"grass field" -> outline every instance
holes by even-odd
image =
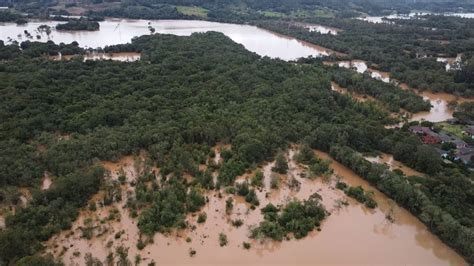
[[[462,132],[464,128],[464,126],[460,125],[454,125],[444,122],[440,122],[442,123],[438,123],[435,125],[441,128],[445,131],[462,139],[464,135],[463,134]]]
[[[195,16],[203,18],[207,18],[207,13],[208,15],[209,10],[200,7],[190,6],[178,6],[176,7],[178,11],[179,12],[185,15],[191,16]]]

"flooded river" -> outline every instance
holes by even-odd
[[[424,98],[424,99],[429,101],[432,106],[430,111],[412,114],[409,120],[412,121],[419,121],[424,120],[434,122],[446,121],[448,119],[453,118],[454,109],[450,108],[450,102],[455,102],[459,103],[466,102],[473,102],[474,99],[460,97],[450,94],[441,92],[437,93],[426,91],[422,91],[420,92],[409,87],[405,84],[399,84],[399,82],[390,78],[390,73],[375,70],[368,67],[366,62],[362,60],[353,60],[351,61],[342,61],[337,63],[341,67],[353,69],[359,73],[363,73],[367,72],[370,73],[371,77],[382,81],[388,83],[392,82],[399,85],[403,90],[412,90]],[[332,64],[330,61],[326,64]]]
[[[201,211],[207,213],[207,221],[202,224],[196,223],[197,216],[188,215],[187,221],[196,227],[173,232],[168,235],[156,234],[153,242],[140,251],[136,247],[139,235],[135,220],[130,218],[127,210],[122,207],[123,203],[115,207],[121,214],[120,220],[98,225],[101,232],[106,232],[87,240],[81,237],[81,227],[87,218],[94,220],[104,219],[113,207],[99,207],[96,212],[84,211],[74,225],[73,230],[64,232],[49,241],[47,251],[63,258],[66,264],[83,264],[85,252],[89,252],[103,262],[109,253],[122,245],[129,248],[129,257],[132,261],[136,254],[140,254],[143,264],[153,261],[161,265],[193,264],[206,265],[293,265],[297,264],[342,265],[366,264],[377,265],[385,264],[398,265],[467,265],[462,258],[428,231],[426,227],[408,212],[394,203],[347,168],[336,162],[331,163],[335,175],[331,178],[318,178],[314,180],[300,177],[305,170],[291,159],[296,151],[290,150],[287,154],[290,170],[287,175],[277,175],[270,170],[275,163],[266,164],[262,168],[264,175],[264,187],[257,192],[261,208],[271,201],[274,205],[284,204],[292,198],[305,199],[317,191],[322,197],[322,203],[331,214],[322,224],[320,232],[314,231],[304,239],[279,242],[250,240],[248,236],[250,228],[258,224],[263,218],[258,208],[252,211],[241,196],[227,195],[221,190],[222,198],[214,191],[207,192],[208,202]],[[374,198],[379,204],[378,208],[371,210],[347,196],[341,191],[334,188],[336,175],[342,177],[343,181],[353,186],[361,186],[370,191],[374,191]],[[130,181],[136,174],[132,159],[126,158],[117,164],[108,163],[104,166],[113,171],[123,167]],[[229,197],[233,198],[234,208],[230,215],[225,214],[225,200]],[[224,247],[219,247],[218,233],[226,233],[229,243]],[[280,181],[279,189],[270,189],[268,180],[277,176]],[[232,219],[243,219],[244,225],[238,228],[231,226]],[[289,187],[290,181],[295,179],[301,184],[299,189]],[[251,250],[246,250],[241,246],[244,241],[252,244]],[[242,182],[254,174],[250,173],[238,178],[237,182]],[[320,158],[331,159],[326,153],[315,152]],[[115,239],[114,234],[126,230],[119,239]],[[189,250],[197,251],[194,257],[189,256]],[[386,219],[387,214],[394,218],[393,223]],[[124,191],[133,191],[133,187],[125,186]]]
[[[333,51],[318,46],[289,37],[271,32],[254,26],[202,21],[180,20],[137,20],[115,19],[108,19],[100,23],[100,31],[56,31],[54,27],[61,22],[49,21],[40,21],[30,22],[24,25],[17,25],[14,23],[0,23],[0,39],[6,42],[15,40],[21,42],[21,41],[30,40],[44,41],[51,40],[57,43],[69,43],[76,41],[83,47],[96,48],[110,45],[128,43],[133,37],[150,34],[149,26],[153,27],[156,33],[171,34],[182,36],[187,36],[197,32],[204,32],[211,31],[222,32],[236,42],[242,44],[245,48],[262,56],[268,56],[274,58],[279,58],[285,60],[292,60],[302,57],[328,55]],[[45,33],[38,32],[37,29],[41,25],[47,25],[53,27],[49,36]],[[28,39],[25,34],[25,30],[31,34],[32,38]],[[35,38],[38,34],[41,38],[39,39]]]

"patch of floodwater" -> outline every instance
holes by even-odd
[[[474,19],[474,13],[448,13],[450,12],[443,14],[446,16],[454,16],[463,18],[467,18]]]
[[[445,67],[446,71],[457,70],[458,68],[458,64],[461,62],[462,56],[461,54],[456,57],[439,57],[435,60],[438,62],[446,63]]]
[[[384,264],[388,261],[393,264],[466,265],[465,261],[457,254],[429,232],[425,226],[405,210],[399,207],[347,168],[336,162],[331,164],[335,174],[342,177],[347,184],[354,186],[361,185],[367,190],[375,191],[374,198],[379,204],[379,208],[371,210],[344,195],[343,192],[334,188],[335,180],[319,178],[313,181],[300,175],[306,170],[292,160],[295,151],[291,149],[286,155],[289,159],[289,174],[281,177],[279,189],[270,190],[266,187],[256,191],[262,207],[271,202],[276,205],[284,204],[292,198],[304,199],[317,191],[323,198],[323,204],[332,214],[321,224],[322,232],[314,231],[304,239],[279,242],[248,240],[249,228],[258,224],[263,218],[259,210],[251,210],[249,204],[241,197],[234,195],[227,195],[222,191],[209,191],[206,196],[210,199],[201,211],[207,213],[207,221],[201,225],[196,223],[197,215],[188,215],[187,220],[194,227],[178,231],[172,231],[169,235],[155,234],[154,243],[148,245],[141,251],[135,247],[139,237],[136,221],[128,217],[128,211],[119,206],[115,206],[121,215],[120,221],[99,223],[97,231],[104,233],[89,240],[80,237],[79,226],[83,225],[85,216],[100,220],[107,216],[109,210],[100,208],[97,212],[82,211],[79,220],[74,223],[73,230],[61,233],[49,241],[47,251],[53,252],[56,257],[62,257],[67,264],[84,264],[83,256],[87,252],[91,252],[93,256],[104,262],[107,254],[120,244],[129,248],[128,257],[132,260],[139,253],[144,263],[154,261],[161,264],[192,264],[213,265],[234,264],[238,265],[259,264],[278,264],[282,265],[311,264],[316,261],[321,264]],[[271,169],[273,162],[262,166],[266,185],[273,174]],[[234,207],[230,215],[225,214],[225,200],[229,197],[233,197]],[[229,241],[227,246],[220,248],[218,238],[219,233],[225,233]],[[290,189],[288,185],[292,177],[301,183],[300,189]],[[238,228],[233,227],[229,221],[242,218],[244,225]],[[111,170],[124,167],[119,163],[106,165]],[[241,246],[244,241],[252,243],[251,250],[246,250]],[[126,231],[118,241],[113,235],[120,230]],[[385,217],[389,213],[395,218],[394,223],[387,221]],[[326,153],[316,152],[323,159],[331,159]],[[127,174],[133,174],[134,168],[130,167],[124,170]],[[248,174],[238,179],[239,183],[253,174]],[[341,207],[340,200],[348,201],[349,205]],[[188,256],[191,249],[197,251],[194,257]],[[109,241],[113,241],[110,248],[106,247]],[[63,246],[69,247],[63,252]],[[186,241],[187,236],[191,241]]]
[[[231,145],[229,144],[217,144],[213,149],[215,154],[214,161],[214,162],[217,166],[217,164],[221,163],[222,160],[221,153],[223,150],[227,150],[231,149]]]
[[[337,28],[326,26],[315,24],[297,23],[295,24],[298,26],[299,26],[303,27],[309,31],[310,32],[317,32],[323,34],[337,35],[342,30]]]
[[[389,74],[384,72],[374,70],[370,69],[369,70],[372,78],[380,80],[386,83],[390,83],[391,80]]]
[[[122,206],[126,201],[128,195],[134,193],[134,189],[130,186],[130,182],[134,181],[140,173],[140,168],[144,161],[132,156],[126,156],[117,163],[111,162],[103,162],[103,166],[110,172],[110,180],[117,180],[122,171],[125,175],[128,183],[122,186],[122,202],[116,203],[109,206],[101,206],[103,195],[102,191],[95,195],[90,201],[97,203],[97,211],[92,211],[85,209],[81,211],[78,220],[75,221],[71,229],[54,236],[45,244],[47,248],[45,252],[53,254],[56,257],[61,257],[66,265],[79,265],[84,264],[84,257],[86,253],[90,253],[104,262],[109,252],[114,252],[117,247],[122,246],[129,248],[129,258],[133,260],[134,256],[138,253],[136,246],[140,235],[136,223],[138,222],[131,218],[129,211]],[[83,238],[83,232],[87,220],[90,220],[90,228],[92,228],[94,236],[90,239]],[[119,239],[114,235],[123,231]],[[115,213],[116,218],[110,219],[111,213]]]
[[[474,18],[474,13],[455,13],[449,12],[443,13],[421,12],[412,12],[408,14],[393,14],[385,16],[366,16],[357,18],[357,19],[365,21],[372,23],[392,23],[394,22],[389,20],[393,19],[415,19],[422,16],[430,15],[434,15],[453,16],[464,18]]]
[[[354,60],[350,61],[343,61],[337,62],[338,66],[343,67],[349,69],[353,69],[359,73],[363,73],[368,72],[371,76],[372,78],[380,80],[384,82],[389,83],[390,81],[390,77],[388,73],[372,69],[368,67],[366,62],[362,60]]]
[[[389,20],[394,19],[411,19],[415,16],[408,15],[396,14],[390,14],[392,15],[382,16],[366,16],[357,18],[357,19],[365,21],[372,23],[393,23],[393,22]]]
[[[426,91],[419,92],[408,87],[409,86],[403,83],[399,85],[402,89],[408,90],[412,90],[416,92],[426,100],[428,100],[432,106],[430,111],[416,113],[411,115],[409,121],[421,121],[423,120],[433,122],[441,122],[453,118],[454,109],[450,107],[451,102],[461,103],[466,102],[474,102],[474,99],[469,98],[465,98],[446,93],[441,92],[437,93]]]
[[[5,223],[5,217],[2,215],[0,215],[0,229],[1,229],[5,228],[6,224]]]
[[[368,69],[368,67],[365,61],[359,60],[354,60],[350,61],[344,61],[338,62],[339,67],[342,67],[350,69],[354,69],[359,73],[363,73],[367,71]]]
[[[52,184],[52,180],[51,177],[50,177],[48,172],[45,172],[42,180],[41,188],[42,190],[46,190],[50,188]]]
[[[367,160],[373,163],[384,164],[388,166],[390,170],[395,170],[397,169],[401,171],[407,176],[418,176],[422,177],[426,175],[409,167],[393,158],[393,155],[389,154],[382,153],[380,156],[373,157],[369,156],[363,157]]]
[[[141,54],[140,53],[130,52],[121,52],[117,53],[87,53],[84,55],[82,55],[84,61],[93,60],[93,61],[98,60],[109,60],[125,62],[132,62],[140,60],[141,56]],[[59,54],[59,55],[50,57],[51,59],[59,61],[60,60],[70,60],[74,58],[78,57],[78,55],[63,55]]]
[[[460,103],[465,102],[474,102],[474,99],[461,97],[446,93],[436,93],[428,91],[424,91],[420,92],[409,87],[405,83],[400,83],[395,80],[391,79],[390,74],[386,72],[379,71],[368,68],[366,62],[359,60],[355,60],[351,61],[344,61],[338,62],[338,66],[353,69],[359,73],[365,73],[366,71],[370,72],[371,76],[386,83],[391,83],[398,84],[399,87],[405,90],[411,90],[424,98],[424,100],[429,101],[432,106],[430,111],[416,113],[410,115],[410,121],[419,121],[424,120],[434,122],[439,122],[444,121],[453,117],[453,111],[450,107],[450,102],[456,102]],[[332,64],[334,63],[328,62],[325,64]]]
[[[262,56],[267,56],[284,60],[293,60],[301,57],[329,55],[333,51],[321,47],[286,36],[278,34],[253,26],[203,21],[181,20],[150,20],[108,19],[99,23],[101,29],[97,31],[58,31],[54,28],[59,22],[50,20],[46,21],[33,21],[23,25],[18,25],[14,23],[0,23],[0,40],[9,41],[16,41],[35,40],[44,42],[48,40],[51,40],[57,43],[70,43],[76,40],[81,47],[97,48],[109,45],[122,44],[130,42],[133,37],[150,34],[149,26],[154,28],[156,33],[177,35],[182,36],[188,36],[193,33],[200,32],[215,31],[223,33],[236,42],[242,44],[245,48]],[[39,25],[49,25],[52,29],[49,35],[44,32],[38,31]],[[31,34],[31,38],[26,37],[25,30]],[[41,39],[36,39],[37,35]]]
[[[351,170],[336,161],[333,160],[331,166],[335,174],[343,177],[343,181],[352,186],[362,186],[365,190],[374,192],[374,198],[380,206],[372,212],[372,221],[367,223],[363,218],[360,220],[354,217],[351,218],[347,217],[348,220],[357,221],[356,224],[361,226],[359,229],[342,228],[341,230],[347,234],[344,239],[363,239],[361,243],[366,244],[370,246],[375,245],[371,249],[384,253],[386,247],[398,254],[388,252],[384,261],[384,255],[379,254],[371,261],[369,260],[365,263],[376,264],[383,264],[389,261],[395,264],[416,264],[439,265],[443,264],[460,265],[466,265],[466,261],[435,236],[415,217],[406,210],[400,207],[395,203]],[[318,151],[315,153],[323,159],[333,159],[326,153]],[[394,219],[394,223],[390,223],[384,219],[386,214],[391,214]],[[363,247],[358,247],[357,243],[353,243],[353,247],[363,254]],[[360,231],[369,230],[368,226],[372,228],[372,234],[368,233],[359,235]],[[417,260],[428,253],[430,254],[424,262]],[[327,224],[324,224],[322,233],[329,230]],[[341,246],[341,250],[345,250],[350,249],[346,244],[346,249]],[[347,260],[348,264],[356,263],[357,260],[352,262]],[[380,244],[377,248],[376,243]],[[354,256],[363,256],[359,254]]]
[[[334,82],[331,82],[331,90],[332,90],[341,94],[347,94],[354,98],[355,99],[361,102],[365,102],[369,100],[372,101],[376,101],[376,99],[371,96],[367,95],[363,95],[352,92],[349,92],[347,88],[344,88],[342,87],[338,84]]]

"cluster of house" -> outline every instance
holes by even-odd
[[[456,150],[454,153],[451,153],[442,149],[436,148],[441,157],[447,159],[451,159],[455,161],[461,161],[465,164],[471,164],[471,157],[474,156],[474,147],[472,147],[467,143],[458,137],[449,134],[444,132],[436,132],[431,129],[432,128],[420,126],[411,126],[408,130],[412,133],[420,136],[422,141],[426,144],[433,145],[447,143],[452,143]],[[474,139],[474,126],[468,126],[462,133]]]

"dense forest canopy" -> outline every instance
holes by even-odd
[[[330,81],[334,79],[326,67],[318,64],[296,64],[265,58],[249,52],[222,34],[212,32],[182,37],[170,35],[141,36],[130,44],[107,47],[109,51],[137,51],[142,53],[142,60],[129,63],[110,61],[51,61],[34,55],[29,50],[43,49],[41,45],[29,44],[14,57],[0,63],[0,145],[3,151],[0,161],[3,202],[12,198],[10,188],[21,186],[37,188],[45,170],[49,172],[56,183],[52,189],[35,192],[29,206],[7,218],[7,230],[0,232],[0,256],[4,262],[14,262],[41,249],[41,242],[63,229],[68,229],[77,216],[77,211],[103,183],[103,170],[98,161],[115,161],[128,154],[136,154],[141,150],[147,151],[153,164],[160,167],[160,174],[174,177],[154,190],[146,190],[144,198],[151,206],[139,215],[139,225],[142,232],[149,234],[183,226],[183,214],[198,210],[204,201],[198,192],[187,194],[182,176],[188,174],[196,177],[197,184],[210,188],[232,185],[236,177],[255,165],[271,159],[277,152],[292,143],[306,143],[314,148],[333,152],[336,159],[341,160],[413,212],[447,243],[471,260],[472,246],[465,243],[472,239],[474,192],[471,176],[465,169],[444,164],[434,150],[403,130],[388,130],[383,127],[389,119],[387,113],[371,102],[356,102],[350,97],[331,91]],[[432,179],[411,179],[395,173],[391,182],[380,178],[387,169],[383,166],[374,166],[355,155],[355,151],[366,152],[377,150],[388,152],[415,168],[432,175]],[[209,174],[198,169],[215,143],[228,143],[233,146],[224,156],[215,185]],[[176,206],[164,219],[153,219],[162,206]],[[420,196],[406,203],[406,191]],[[2,45],[0,49],[11,49],[10,45]],[[58,49],[51,44],[45,48]]]
[[[140,52],[141,60],[135,62],[85,61],[80,55],[86,51],[75,42],[70,44],[26,41],[18,43],[0,42],[0,205],[19,205],[19,186],[33,191],[29,204],[6,218],[7,229],[0,231],[0,263],[30,264],[50,259],[37,257],[43,242],[62,230],[68,229],[90,197],[106,185],[102,161],[118,161],[124,156],[145,152],[151,165],[159,167],[163,182],[148,188],[145,183],[156,178],[151,172],[141,176],[137,183],[137,203],[146,206],[136,214],[139,231],[147,236],[185,226],[185,214],[198,211],[206,203],[200,189],[212,190],[226,187],[245,192],[246,200],[254,207],[259,204],[254,191],[234,184],[235,179],[247,171],[275,158],[282,162],[281,151],[296,143],[308,148],[326,151],[418,217],[433,232],[470,262],[474,262],[474,187],[473,174],[464,166],[443,161],[436,150],[408,132],[409,123],[398,129],[386,129],[386,125],[394,121],[389,113],[403,109],[414,113],[430,109],[429,103],[411,91],[373,79],[368,75],[323,64],[321,59],[308,58],[289,63],[256,55],[222,34],[210,32],[183,37],[168,35],[154,35],[138,37],[128,44],[103,47],[105,52]],[[100,0],[71,2],[22,0],[0,1],[14,10],[0,11],[0,21],[23,23],[26,17],[48,17],[51,13],[68,15],[67,7],[82,7],[90,15],[148,19],[205,19],[219,21],[249,23],[342,52],[323,59],[334,63],[340,60],[364,59],[370,68],[390,72],[391,78],[421,90],[441,91],[464,96],[474,96],[474,20],[431,15],[412,20],[395,19],[388,23],[374,24],[352,18],[364,14],[387,14],[393,11],[408,12],[413,9],[453,11],[474,9],[472,1],[436,0],[399,1],[391,0],[267,0],[261,1],[239,0],[130,0],[117,2]],[[269,208],[271,215],[253,231],[254,235],[281,239],[290,232],[302,238],[326,216],[316,200],[302,202],[293,202],[281,209]],[[360,154],[381,152],[392,154],[397,160],[428,175],[427,179],[390,171],[385,165],[371,164]],[[216,184],[210,172],[200,170],[199,166],[209,160],[216,144],[231,144],[222,154],[223,162],[221,166],[212,165],[218,172]],[[307,228],[303,223],[299,230],[294,230],[295,217],[287,217],[288,211],[308,209],[317,210]],[[94,21],[55,17],[68,22],[59,28],[78,30],[97,30],[99,24]],[[331,90],[332,81],[351,91],[373,97],[376,101],[363,102]],[[310,32],[295,21],[331,26],[340,29],[337,35]],[[472,104],[461,104],[453,116],[467,120],[473,117]],[[450,72],[436,57],[458,57],[462,58]],[[38,187],[46,171],[55,183],[50,190],[41,191]],[[51,61],[48,55],[79,55],[70,61]],[[357,198],[358,188],[348,188],[345,192]],[[326,166],[315,162],[312,168],[316,173]],[[284,172],[287,168],[281,162],[276,171]],[[193,176],[193,182],[186,182],[184,175]]]
[[[197,165],[202,157],[199,147],[210,147],[219,142],[230,142],[233,146],[231,158],[222,166],[218,180],[222,184],[229,184],[249,166],[270,158],[280,148],[301,140],[322,124],[330,126],[349,145],[349,138],[358,139],[350,146],[363,150],[370,149],[385,132],[381,122],[386,119],[386,114],[370,104],[355,103],[348,97],[330,91],[329,78],[319,69],[308,66],[295,66],[282,61],[258,57],[221,34],[208,33],[182,37],[168,35],[146,36],[134,40],[133,49],[143,52],[142,61],[131,63],[108,61],[81,61],[59,62],[21,56],[10,61],[3,61],[0,66],[0,87],[2,91],[1,118],[2,173],[0,179],[3,186],[37,186],[45,169],[59,180],[75,182],[71,176],[81,175],[98,160],[115,160],[143,149],[147,150],[164,173],[199,175]],[[8,230],[0,233],[1,257],[8,262],[33,253],[39,248],[38,241],[47,239],[55,232],[68,227],[77,214],[75,210],[96,188],[100,178],[94,174],[94,182],[85,185],[84,192],[69,193],[66,187],[58,186],[58,194],[51,194],[52,199],[42,200],[51,191],[38,193],[28,208],[7,220]],[[52,217],[59,215],[67,220],[43,220],[34,222],[40,211],[46,208]],[[57,206],[57,199],[63,204],[73,204],[70,209]],[[67,215],[60,215],[61,211],[69,211]]]
[[[314,31],[310,32],[305,28],[291,21],[275,20],[259,20],[255,22],[258,26],[281,33],[285,34],[347,54],[347,56],[340,56],[340,60],[355,59],[367,60],[369,67],[390,73],[391,77],[401,82],[407,83],[410,87],[423,90],[440,91],[466,96],[474,96],[473,82],[469,77],[472,70],[474,47],[474,20],[454,17],[436,16],[427,16],[420,19],[404,19],[392,20],[395,24],[385,23],[376,24],[353,19],[338,19],[314,18],[305,20],[306,22],[331,26],[343,30],[336,35],[322,34]],[[454,66],[451,71],[446,71],[446,63],[437,61],[438,57],[450,57],[455,58],[460,54],[464,55],[460,66]]]

